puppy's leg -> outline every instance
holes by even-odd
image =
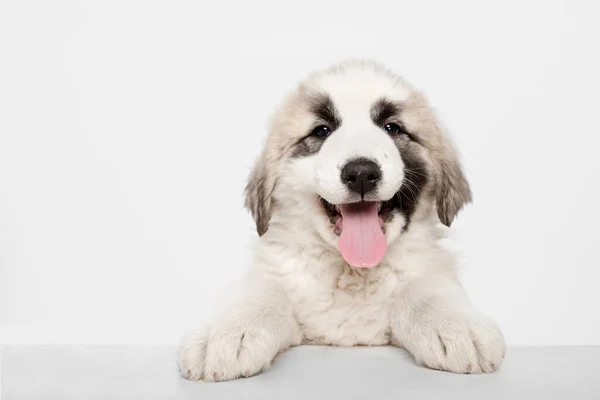
[[[297,332],[297,325],[294,318],[291,304],[285,294],[275,283],[260,282],[247,285],[247,289],[242,288],[242,293],[237,295],[232,303],[228,304],[211,325],[192,332],[182,343],[179,355],[179,367],[183,376],[190,380],[221,381],[254,375],[268,367],[277,353],[284,350],[291,345]]]
[[[430,276],[417,279],[408,283],[406,287],[399,295],[391,316],[391,329],[394,342],[408,350],[419,364],[430,368],[458,373],[471,373],[492,372],[500,367],[505,353],[505,343],[502,333],[496,324],[473,307],[459,283],[451,278],[443,276]]]

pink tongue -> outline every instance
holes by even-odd
[[[379,220],[377,203],[373,202],[362,202],[360,203],[348,204],[340,206],[343,226],[341,234],[338,241],[338,247],[346,262],[355,267],[361,267],[370,268],[379,264],[385,255],[387,248],[387,241],[381,227]]]

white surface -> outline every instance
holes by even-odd
[[[174,365],[174,349],[170,347],[8,347],[2,353],[2,400],[71,399],[75,400],[102,399],[287,399],[458,399],[462,400],[475,399],[557,399],[598,400],[600,391],[600,382],[597,378],[597,372],[600,367],[600,347],[526,348],[510,348],[503,368],[498,372],[488,375],[457,375],[418,367],[403,350],[392,348],[345,348],[305,347],[295,348],[281,355],[269,371],[251,378],[222,383],[189,382],[179,376]]]
[[[456,243],[464,255],[464,281],[474,301],[500,323],[510,344],[600,344],[599,302],[600,248],[597,243],[600,194],[598,148],[600,144],[597,39],[600,35],[597,1],[372,1],[355,6],[346,1],[159,2],[139,1],[3,1],[0,11],[0,342],[14,343],[175,343],[184,331],[205,317],[218,293],[246,267],[249,240],[255,236],[252,220],[242,208],[243,183],[262,143],[267,118],[285,91],[311,70],[350,56],[368,56],[382,61],[426,91],[459,144],[476,199],[455,224]],[[205,186],[204,173],[209,173],[210,187]]]

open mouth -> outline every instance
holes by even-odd
[[[353,207],[357,210],[363,207],[367,207],[373,204],[377,204],[377,209],[380,226],[384,234],[385,232],[385,224],[391,215],[391,211],[398,206],[396,196],[390,200],[382,202],[383,201],[373,202],[363,201],[356,203],[347,204],[344,206]],[[343,220],[340,205],[334,205],[328,202],[324,199],[320,197],[320,201],[323,206],[330,221],[334,228],[334,233],[339,237],[343,228]]]
[[[380,263],[385,255],[387,248],[387,240],[385,236],[385,222],[389,219],[391,212],[397,205],[395,198],[386,202],[376,201],[362,201],[357,203],[334,205],[323,199],[321,201],[334,228],[334,233],[339,236],[338,247],[346,262],[355,267],[371,268]]]

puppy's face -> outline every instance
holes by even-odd
[[[399,236],[413,218],[419,218],[419,213],[426,214],[436,202],[441,221],[447,225],[471,195],[463,176],[453,147],[438,126],[424,99],[406,83],[384,68],[368,62],[350,62],[312,75],[288,97],[275,117],[263,156],[254,170],[249,183],[247,204],[253,213],[261,236],[268,228],[271,217],[285,224],[285,218],[303,218],[326,242],[337,247],[346,261],[355,267],[372,267],[380,263],[385,255],[387,246]],[[293,208],[304,211],[299,215],[293,213]]]

